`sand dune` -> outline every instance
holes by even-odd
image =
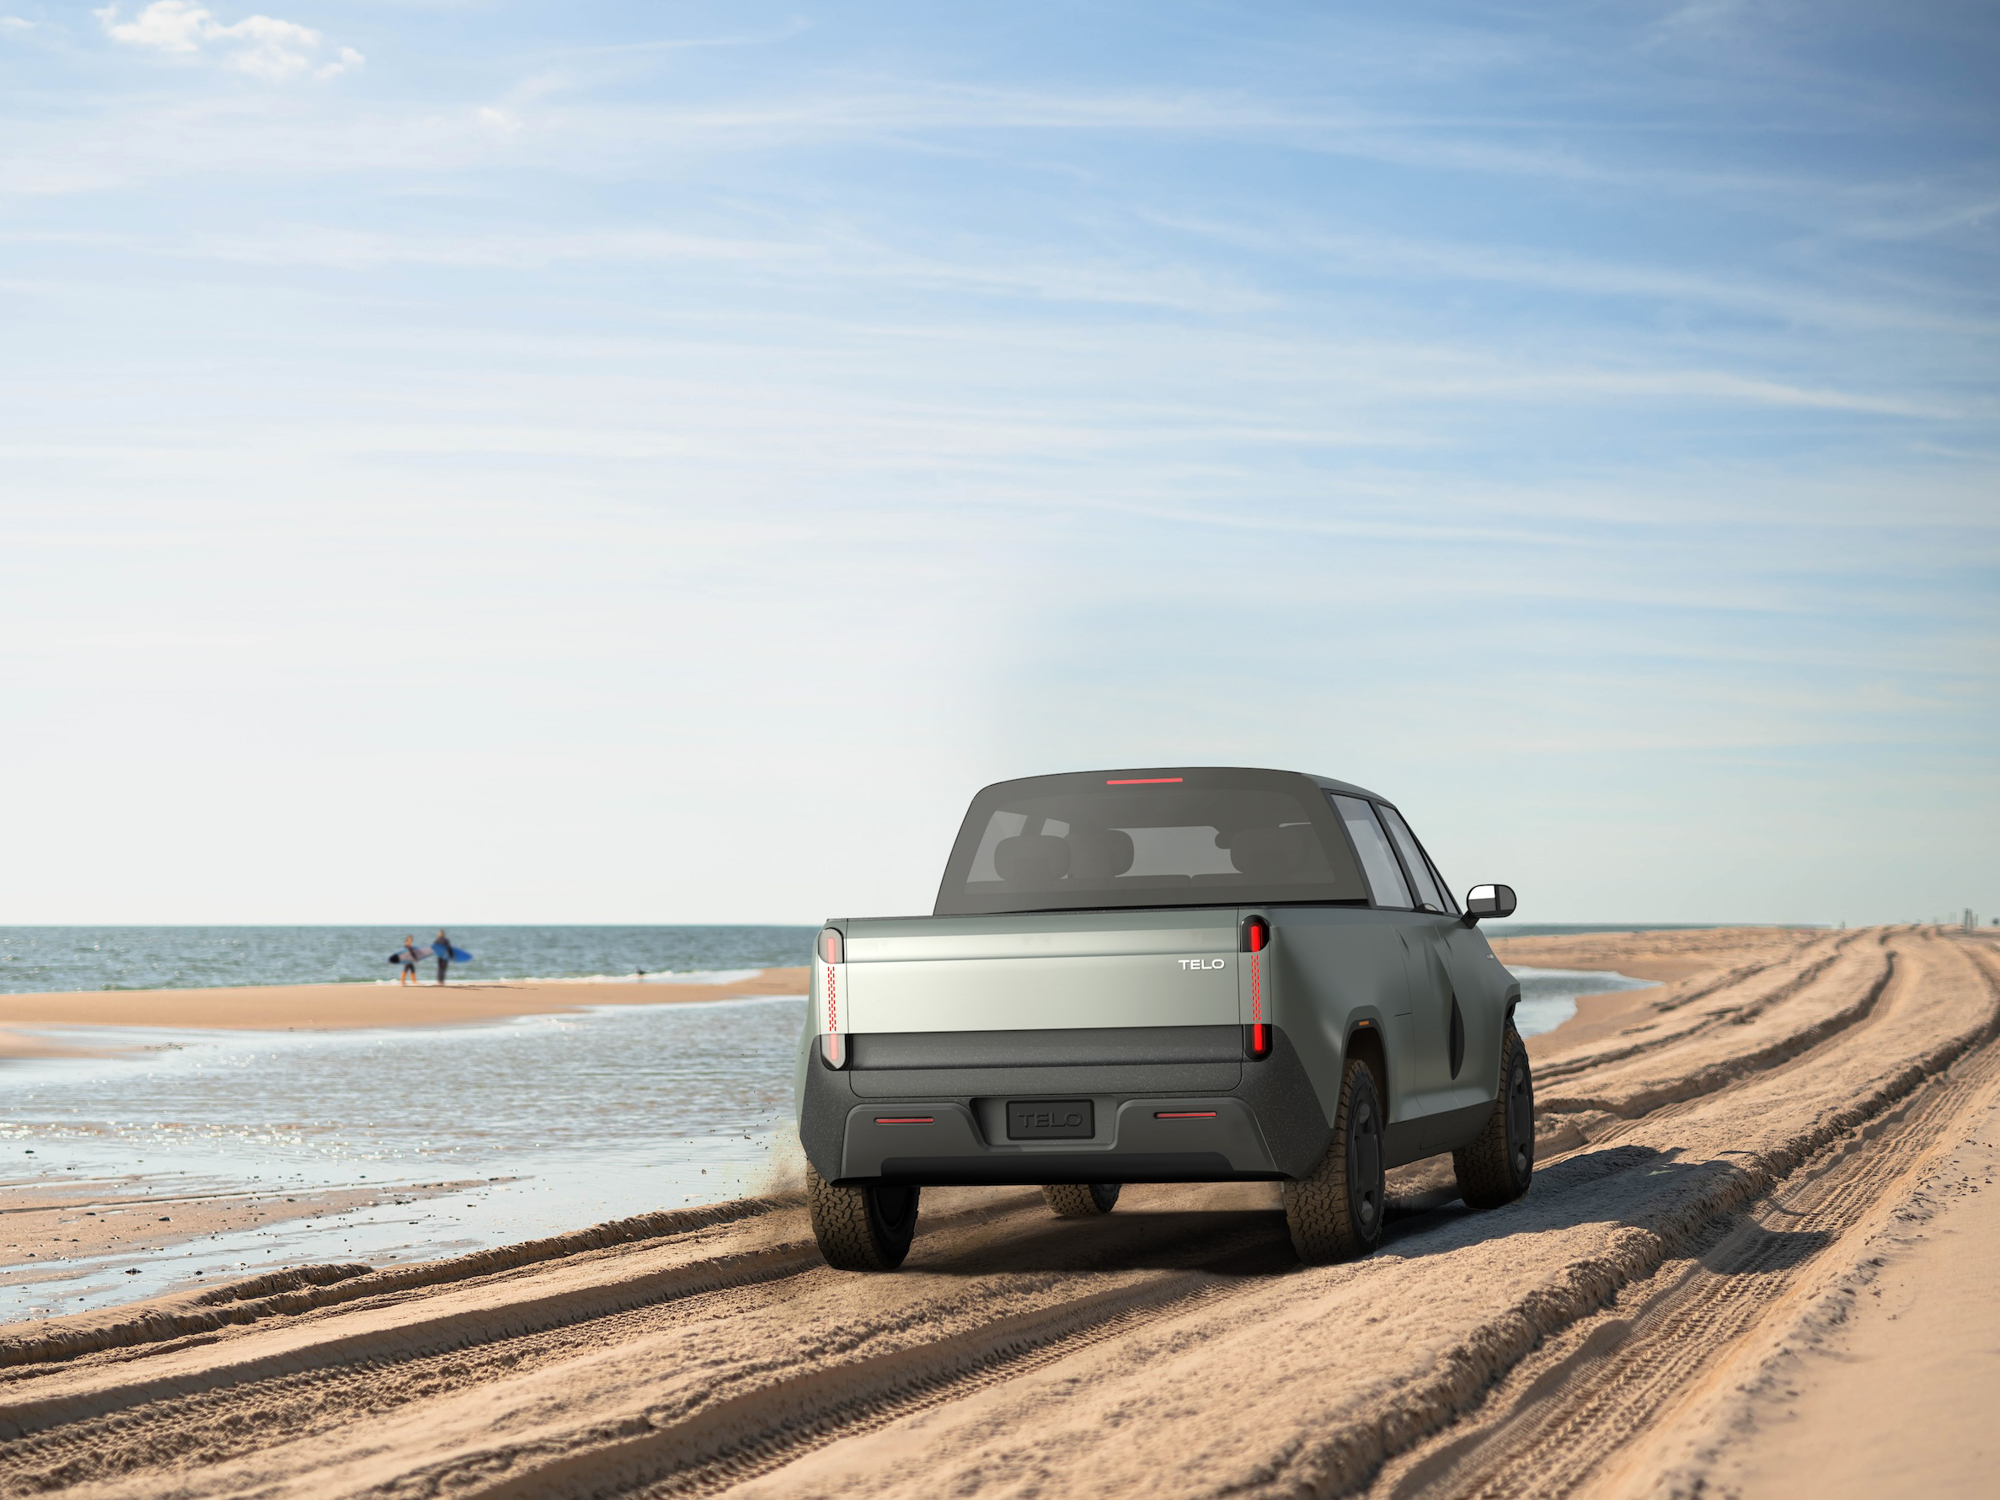
[[[1359,1264],[1298,1268],[1270,1188],[1133,1187],[1104,1221],[1054,1221],[1032,1191],[931,1189],[906,1271],[883,1278],[834,1273],[817,1258],[798,1198],[784,1193],[421,1266],[324,1268],[0,1332],[0,1493],[111,1496],[531,1496],[739,1494],[743,1496],[1670,1495],[1836,1490],[1834,1432],[1893,1456],[1898,1442],[1969,1451],[1985,1437],[1972,1401],[1915,1424],[1908,1394],[1886,1391],[1874,1409],[1787,1366],[1860,1339],[1884,1361],[1908,1356],[1867,1304],[1924,1297],[1892,1276],[1899,1255],[1929,1254],[1923,1276],[1960,1289],[1987,1242],[1974,1230],[1911,1252],[1911,1216],[1967,1202],[2000,1106],[2000,966],[1989,943],[1903,930],[1635,935],[1619,961],[1510,946],[1510,961],[1637,971],[1649,953],[1664,984],[1537,1039],[1543,1158],[1528,1198],[1485,1215],[1446,1201],[1436,1163],[1397,1173],[1399,1211],[1381,1251]],[[1924,1336],[1951,1339],[1954,1320],[1936,1316]]]

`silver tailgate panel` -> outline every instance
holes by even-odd
[[[939,934],[937,918],[906,935],[889,930],[893,924],[857,924],[848,952],[849,1029],[858,1033],[1025,1030],[1235,1024],[1240,1020],[1234,911],[1224,911],[1195,926],[1181,913],[1066,914],[1040,919],[1039,930],[1005,931],[1021,919],[982,922],[972,931]]]

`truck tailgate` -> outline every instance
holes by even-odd
[[[1237,913],[1232,907],[1155,911],[1077,912],[981,917],[873,919],[849,923],[846,935],[847,1028],[856,1034],[919,1033],[1235,1025],[1239,1020]]]

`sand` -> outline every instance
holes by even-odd
[[[806,968],[765,969],[753,977],[723,984],[529,981],[435,985],[334,984],[159,990],[132,990],[0,995],[0,1058],[69,1055],[91,1050],[90,1043],[22,1035],[20,1027],[141,1027],[273,1030],[331,1030],[476,1022],[521,1015],[572,1012],[591,1006],[690,1003],[759,995],[803,995],[808,987]]]
[[[1790,1330],[1792,1338],[1776,1359],[1765,1361],[1742,1427],[1718,1446],[1716,1469],[1722,1488],[1766,1500],[1854,1500],[1898,1493],[1939,1497],[1986,1497],[2000,1489],[2000,1432],[1993,1417],[2000,1390],[2000,1160],[2000,1101],[1995,1101],[1965,1143],[1948,1154],[1918,1192],[1908,1197],[1840,1282]]]
[[[370,1270],[338,1266],[0,1330],[0,1492],[97,1496],[1651,1496],[1860,1491],[1868,1474],[1894,1472],[1894,1428],[1922,1427],[1942,1490],[1971,1472],[1988,1436],[1978,1401],[1955,1394],[1950,1376],[1988,1388],[1978,1285],[1992,1266],[1985,1180],[2000,1100],[2000,965],[1988,945],[1906,930],[1658,935],[1650,955],[1684,967],[1616,1016],[1584,1017],[1538,1041],[1541,1160],[1531,1192],[1505,1209],[1470,1213],[1448,1198],[1448,1163],[1399,1172],[1385,1245],[1369,1260],[1299,1268],[1269,1186],[1128,1188],[1115,1213],[1095,1221],[1054,1221],[1031,1189],[926,1191],[917,1241],[904,1271],[861,1277],[827,1269],[795,1193],[778,1193],[458,1259]],[[1845,1361],[1903,1365],[1925,1349],[1947,1366],[1871,1411]],[[1855,1452],[1888,1454],[1887,1467],[1848,1473]],[[1634,971],[1633,962],[1517,960]]]
[[[1512,966],[1617,972],[1629,977],[1670,984],[1765,961],[1772,952],[1812,940],[1813,931],[1759,927],[1657,932],[1599,933],[1495,939],[1491,944],[1502,961]],[[1576,1016],[1555,1032],[1527,1039],[1531,1058],[1570,1047],[1584,1039],[1617,1033],[1635,1017],[1648,1017],[1661,997],[1649,991],[1624,990],[1578,997]]]
[[[134,1173],[124,1177],[80,1181],[0,1180],[0,1284],[61,1280],[65,1261],[123,1256],[136,1266],[148,1255],[221,1233],[280,1226],[288,1221],[341,1216],[386,1202],[409,1202],[484,1186],[483,1180],[307,1191],[279,1186],[232,1191],[182,1188]]]

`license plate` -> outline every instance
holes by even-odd
[[[1094,1136],[1094,1112],[1091,1100],[1029,1100],[1008,1102],[1007,1108],[1007,1132],[1009,1138],[1017,1140],[1088,1139]]]

